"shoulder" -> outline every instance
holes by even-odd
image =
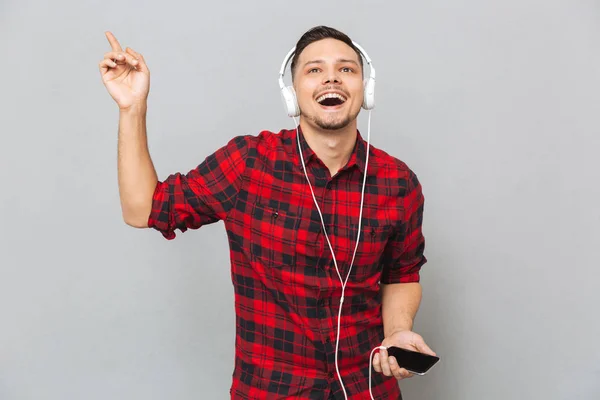
[[[291,136],[289,130],[283,129],[277,132],[266,130],[259,131],[258,133],[252,134],[245,134],[236,136],[231,139],[228,144],[230,145],[247,146],[258,149],[273,149],[279,147],[288,142]]]
[[[390,154],[382,149],[370,145],[370,158],[369,163],[373,162],[376,176],[379,178],[383,178],[398,182],[399,186],[404,187],[410,190],[420,186],[420,183],[416,173],[406,162],[399,158]]]

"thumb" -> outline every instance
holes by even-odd
[[[422,353],[434,356],[436,356],[436,354],[425,342],[422,338],[417,339],[414,344],[418,351]]]

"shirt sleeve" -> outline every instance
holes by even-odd
[[[385,284],[419,282],[420,278],[420,269],[428,261],[424,255],[425,241],[422,231],[422,226],[424,206],[424,199],[420,183],[414,172],[410,171],[406,180],[406,191],[400,201],[402,221],[397,225],[397,229],[386,246],[383,259],[384,260],[382,274],[380,281]]]
[[[210,224],[226,218],[228,212],[235,204],[236,197],[241,185],[251,140],[251,135],[233,137],[226,145],[210,155],[200,164],[186,174],[176,173],[170,175],[163,181],[157,183],[153,196],[152,209],[148,219],[148,226],[162,233],[165,238],[170,240],[176,238],[175,229],[184,232],[188,229],[197,229],[204,225]]]

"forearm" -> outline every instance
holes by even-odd
[[[129,225],[137,227],[147,227],[147,221],[151,211],[153,194],[158,180],[148,149],[146,131],[146,104],[120,111],[118,141],[118,180],[123,219]]]
[[[422,290],[420,283],[415,282],[413,283],[385,284],[381,284],[382,296],[382,314],[384,333],[386,337],[399,330],[412,330],[413,322],[421,302]]]

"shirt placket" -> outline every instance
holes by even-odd
[[[337,379],[335,365],[335,348],[339,299],[341,292],[339,280],[329,246],[325,242],[323,257],[324,262],[320,263],[319,274],[321,283],[319,293],[319,298],[317,304],[318,310],[319,324],[325,357],[326,372],[330,387],[335,386]],[[336,197],[337,177],[331,179],[328,173],[324,183],[321,210],[324,216],[327,215],[332,216],[330,220],[324,219],[330,241],[334,244],[336,232],[335,226],[338,222],[336,219]]]

